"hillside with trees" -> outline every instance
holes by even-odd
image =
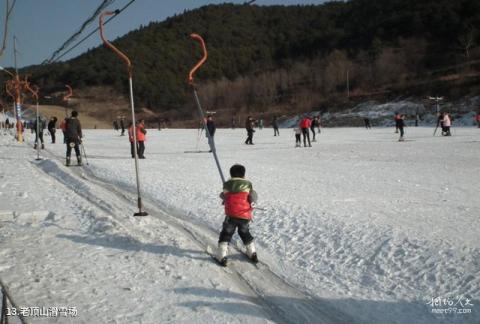
[[[240,115],[262,113],[266,115],[341,109],[366,98],[376,97],[385,99],[397,96],[423,96],[439,93],[453,97],[465,96],[478,92],[480,65],[480,0],[377,0],[353,0],[305,6],[268,6],[224,4],[206,6],[171,17],[162,22],[153,22],[116,40],[114,44],[133,59],[135,96],[136,104],[169,119],[192,120],[196,118],[191,91],[186,82],[188,72],[201,55],[200,47],[187,36],[193,32],[204,36],[210,57],[197,76],[199,94],[207,109],[226,112],[223,120],[228,120],[232,114]],[[108,87],[120,94],[128,94],[125,68],[116,56],[102,46],[66,62],[28,67],[22,70],[45,92],[58,90],[59,85],[67,83],[80,90],[92,87]]]

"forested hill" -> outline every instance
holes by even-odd
[[[243,111],[264,111],[275,105],[297,105],[304,109],[308,109],[345,91],[345,73],[349,72],[349,90],[352,95],[402,87],[432,77],[436,72],[445,70],[447,74],[459,73],[457,66],[468,65],[470,73],[480,56],[477,46],[480,41],[480,0],[354,0],[345,2],[331,2],[319,5],[297,6],[268,6],[223,4],[206,6],[169,18],[162,22],[153,22],[116,40],[115,44],[133,60],[135,96],[138,103],[155,111],[181,110],[192,98],[186,82],[188,72],[201,55],[200,47],[187,36],[194,31],[204,37],[209,53],[208,61],[198,74],[197,78],[209,107],[217,108],[227,107]],[[67,62],[26,68],[32,80],[45,90],[66,83],[78,88],[110,84],[121,93],[128,93],[125,68],[118,58],[109,50],[99,47]],[[127,14],[117,19],[128,19]],[[439,84],[429,83],[433,88]]]

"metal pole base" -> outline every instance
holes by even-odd
[[[148,216],[148,213],[147,212],[142,210],[143,209],[142,206],[143,206],[142,204],[141,197],[139,197],[138,200],[138,205],[139,211],[135,213],[134,214],[135,217]]]

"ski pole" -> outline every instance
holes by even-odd
[[[82,149],[86,164],[89,165],[87,158],[86,152],[83,144],[83,142],[82,140],[80,144]]]
[[[218,171],[222,181],[222,183],[225,183],[225,178],[223,174],[217,154],[215,145],[214,140],[209,131],[207,127],[206,121],[198,96],[194,82],[194,75],[197,70],[202,66],[207,59],[207,51],[205,43],[203,39],[200,35],[192,33],[190,36],[193,39],[199,42],[202,48],[203,56],[191,70],[189,73],[188,80],[189,83],[192,87],[194,94],[194,96],[200,116],[202,120],[204,128],[208,138],[209,147],[213,154]]]
[[[141,197],[139,169],[138,155],[137,142],[136,129],[135,114],[133,96],[132,66],[130,59],[113,45],[104,37],[103,30],[103,20],[104,16],[110,15],[108,16],[119,14],[119,9],[114,12],[108,11],[102,13],[99,18],[100,32],[100,36],[105,46],[112,50],[121,60],[125,62],[127,69],[128,76],[129,82],[129,88],[130,102],[132,117],[134,144],[135,142],[134,148],[135,168],[136,178],[137,194],[138,212],[133,214],[136,216],[147,216],[148,214],[143,208]]]

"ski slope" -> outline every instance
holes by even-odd
[[[479,237],[480,129],[456,128],[452,137],[432,137],[433,128],[406,128],[406,142],[397,142],[398,136],[390,127],[368,130],[360,128],[324,129],[311,148],[294,148],[294,135],[292,129],[281,129],[281,137],[274,137],[271,129],[256,130],[253,146],[243,145],[246,135],[243,129],[218,129],[216,136],[217,151],[225,174],[233,163],[243,163],[259,197],[259,206],[252,227],[261,263],[257,268],[244,259],[238,239],[234,244],[229,269],[219,268],[204,251],[209,246],[215,246],[224,216],[220,200],[221,181],[210,153],[185,153],[185,151],[209,150],[204,135],[195,130],[148,130],[145,159],[140,161],[142,192],[149,218],[133,218],[136,206],[134,167],[127,137],[109,130],[86,130],[84,142],[89,166],[65,168],[63,144],[47,145],[42,161],[36,161],[30,133],[25,145],[15,143],[9,135],[0,137],[0,277],[9,287],[18,305],[47,307],[64,306],[76,307],[78,314],[65,320],[77,323],[189,323],[193,322],[236,323],[479,323],[480,291]],[[469,314],[434,314],[431,300],[437,297],[471,303]],[[46,323],[53,319],[29,317],[33,322]]]

